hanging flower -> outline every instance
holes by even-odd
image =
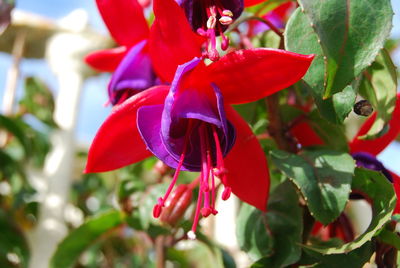
[[[155,218],[160,215],[167,199],[172,190],[181,170],[200,171],[200,189],[194,222],[190,235],[194,236],[199,217],[217,213],[215,209],[215,177],[219,178],[224,188],[223,199],[227,199],[231,191],[244,201],[260,209],[265,211],[269,187],[269,174],[264,152],[245,121],[227,104],[236,104],[254,101],[272,94],[293,84],[304,75],[312,61],[313,55],[307,56],[280,50],[268,49],[238,50],[228,54],[219,60],[207,66],[198,58],[179,66],[171,86],[157,86],[135,95],[114,109],[112,113],[99,130],[89,151],[86,172],[98,172],[112,170],[141,160],[153,154],[168,165],[176,169],[172,182],[164,197],[160,198],[153,211]],[[255,75],[254,70],[260,70]]]
[[[139,92],[161,83],[153,69],[153,65],[148,47],[149,37],[149,27],[143,14],[143,10],[136,0],[97,0],[96,2],[99,10],[111,34],[115,40],[120,46],[116,48],[97,51],[90,54],[85,58],[86,62],[93,67],[101,71],[114,71],[108,87],[109,100],[111,104],[115,105],[121,103],[131,96]],[[201,54],[200,44],[205,41],[190,31],[187,27],[178,27],[177,33],[186,39],[185,44],[196,42],[196,51],[190,51],[190,57],[184,56],[177,60],[179,65],[189,60],[194,56]],[[165,82],[171,82],[171,80],[162,80]]]

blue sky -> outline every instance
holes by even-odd
[[[109,77],[106,73],[89,79],[85,82],[81,104],[81,113],[78,122],[77,136],[80,142],[89,143],[93,137],[96,131],[109,113],[110,109],[102,106],[107,100],[106,90],[105,90]],[[16,0],[18,9],[24,10],[54,19],[59,19],[65,16],[72,11],[78,8],[83,8],[88,12],[90,24],[100,32],[106,33],[106,30],[97,11],[94,0]],[[50,70],[46,62],[39,60],[23,60],[21,66],[21,71],[22,77],[36,75],[43,79],[52,89],[57,90],[57,83],[56,79]],[[388,147],[379,157],[390,169],[400,174],[400,160],[399,156],[400,148],[400,144],[396,143]],[[0,53],[0,104],[2,99],[4,85],[5,85],[7,70],[12,62],[8,54]],[[391,0],[395,11],[394,26],[391,36],[400,38],[400,1],[396,0]],[[394,59],[397,66],[400,66],[400,50],[398,50]]]

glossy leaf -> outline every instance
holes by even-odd
[[[396,232],[389,231],[389,230],[385,228],[379,234],[379,239],[386,244],[392,245],[394,247],[398,250],[400,250],[400,238]]]
[[[302,212],[298,204],[298,197],[296,191],[290,183],[287,181],[277,187],[269,199],[267,213],[264,213],[246,204],[242,205],[238,218],[238,223],[236,232],[238,241],[241,248],[249,254],[251,258],[258,259],[267,256],[261,260],[263,265],[269,265],[266,267],[280,267],[289,265],[295,262],[300,258],[301,250],[300,246],[302,229]]]
[[[383,0],[379,1],[371,0],[360,1],[354,0],[349,1],[335,0],[324,1],[304,0],[300,0],[299,2],[304,13],[306,14],[316,33],[320,42],[326,61],[327,66],[325,82],[325,89],[324,98],[329,97],[336,93],[341,91],[355,79],[375,58],[382,47],[391,30],[393,13],[391,6],[390,0]]]
[[[337,254],[346,253],[360,247],[373,238],[381,227],[390,220],[393,211],[396,204],[396,197],[392,185],[382,173],[362,168],[356,168],[352,183],[352,190],[365,196],[372,202],[372,219],[366,231],[354,240],[337,247],[309,246],[304,247],[323,254]]]
[[[396,68],[391,60],[390,56],[386,50],[381,50],[375,61],[364,73],[360,88],[360,92],[372,105],[377,114],[374,122],[368,132],[362,136],[358,137],[360,139],[373,139],[380,136],[386,125],[390,120],[396,104],[397,84],[397,79]]]
[[[283,151],[276,150],[271,152],[271,157],[274,164],[287,176],[294,182],[301,192],[307,204],[311,214],[319,221],[324,224],[328,224],[337,218],[343,210],[348,199],[350,191],[350,187],[355,165],[354,161],[349,154],[332,151],[323,150],[317,151],[305,151],[298,155],[290,154]]]
[[[68,236],[59,244],[56,251],[52,257],[50,263],[50,267],[55,268],[61,268],[74,267],[74,265],[80,256],[85,250],[89,246],[93,243],[105,233],[121,225],[124,221],[124,217],[119,211],[109,211],[88,220],[78,228],[70,232]]]
[[[319,42],[318,41],[318,37],[306,16],[299,8],[294,13],[289,20],[285,32],[285,48],[296,53],[309,54],[311,53],[316,55],[307,73],[303,78],[304,82],[301,86],[303,87],[311,93],[315,101],[319,111],[323,117],[334,123],[342,123],[352,109],[355,101],[357,84],[351,86],[347,86],[343,92],[336,93],[332,98],[324,99],[324,82],[326,66],[323,51]]]

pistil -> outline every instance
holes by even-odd
[[[195,233],[197,228],[198,222],[200,218],[200,213],[203,217],[207,217],[211,214],[215,215],[219,212],[215,208],[215,185],[214,168],[219,169],[223,169],[223,157],[218,135],[215,126],[203,122],[199,128],[200,144],[202,167],[201,171],[199,191],[196,209],[193,224],[191,229],[188,233],[188,239],[195,239],[196,237]],[[216,150],[216,166],[214,167],[212,159],[211,150],[212,149],[209,138],[210,133],[214,134],[210,137],[214,139]],[[229,195],[230,193],[230,187],[225,187],[223,195],[223,200],[227,200],[230,196],[225,194],[226,190],[229,189]],[[209,183],[211,176],[211,192]],[[226,177],[226,172],[222,177]],[[201,209],[201,204],[203,201],[203,206]],[[224,185],[226,185],[226,178],[225,182]],[[209,199],[211,194],[211,200]]]

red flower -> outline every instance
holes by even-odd
[[[150,131],[155,138],[163,132],[158,130],[161,124],[172,124],[172,117],[165,118],[165,113],[163,106],[170,107],[170,105],[181,106],[178,96],[183,96],[185,92],[196,91],[200,97],[210,101],[211,109],[206,111],[207,115],[212,111],[217,112],[214,107],[215,99],[211,94],[213,85],[218,87],[223,97],[222,107],[226,114],[226,118],[236,130],[236,140],[232,148],[223,160],[219,156],[218,149],[219,145],[215,145],[217,152],[212,152],[213,157],[219,157],[208,162],[208,170],[218,167],[222,183],[242,200],[260,209],[265,211],[269,187],[269,174],[265,156],[258,141],[247,124],[228,104],[236,104],[254,101],[267,96],[287,87],[299,80],[306,73],[314,55],[307,56],[280,50],[268,49],[253,49],[233,52],[223,57],[218,61],[206,66],[201,62],[183,75],[181,70],[174,81],[172,87],[179,90],[178,94],[174,97],[166,99],[170,86],[157,86],[135,95],[115,108],[101,127],[96,136],[89,151],[88,161],[85,172],[101,172],[119,168],[142,160],[151,155],[144,143],[144,137],[147,144],[156,155],[164,160],[169,159],[166,163],[177,168],[177,175],[180,168],[187,166],[186,170],[191,170],[189,166],[197,163],[187,162],[183,151],[180,159],[176,159],[171,155],[161,156],[173,149],[166,150],[162,153],[156,153],[160,147],[154,148],[154,144],[161,146],[173,146],[169,144],[163,144],[162,140],[153,141],[150,134],[150,143],[145,134]],[[142,107],[154,109],[160,106],[164,117],[152,118],[151,124],[145,125],[137,122],[143,122],[144,118],[138,118],[145,112],[140,112]],[[154,212],[157,217],[163,204],[167,198],[171,187]],[[192,150],[197,150],[197,145],[193,145]],[[219,136],[219,143],[224,140]],[[202,170],[207,176],[209,172]],[[255,75],[254,70],[260,70]],[[184,113],[194,114],[189,111]],[[152,116],[157,117],[157,113]]]
[[[97,6],[102,17],[111,35],[119,46],[115,48],[96,51],[86,56],[85,61],[94,68],[100,71],[110,72],[115,70],[119,64],[131,47],[148,38],[149,34],[149,27],[143,13],[143,7],[135,0],[96,0]]]

